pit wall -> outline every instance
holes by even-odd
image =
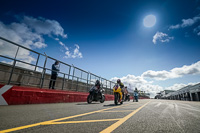
[[[41,82],[42,72],[34,71],[32,70],[19,67],[16,66],[13,72],[10,84],[13,85],[19,86],[23,86],[39,88],[48,89],[51,76],[51,74],[45,73],[44,76],[43,86],[41,88]],[[64,79],[58,75],[55,85],[56,90],[74,91],[83,92],[88,92],[88,90],[95,84],[89,82],[87,85],[87,83],[80,80],[81,79],[77,80],[75,77],[72,81],[72,75],[68,80],[67,75],[65,79]],[[9,80],[10,76],[10,72],[12,71],[12,66],[8,64],[5,64],[0,62],[0,84],[7,84]],[[112,94],[112,89],[108,88],[105,88],[105,86],[103,87],[105,90],[105,94]]]
[[[87,98],[88,94],[89,93],[83,92],[65,91],[57,90],[44,89],[27,87],[17,86],[12,86],[12,88],[11,88],[4,93],[2,95],[5,100],[7,103],[7,105],[11,105],[28,104],[34,104],[51,103],[60,103],[79,102],[87,102]],[[110,101],[114,100],[114,96],[112,95],[105,94],[106,101]],[[0,84],[0,91],[4,85]],[[142,97],[140,97],[140,99],[145,99]],[[132,100],[132,97],[131,98]]]
[[[25,87],[17,86],[13,86],[12,88],[7,91],[3,94],[2,95],[8,105],[28,104],[32,104],[51,103],[60,103],[77,102],[86,102],[87,100],[88,93],[84,92],[65,91],[57,90],[44,89],[36,88]],[[106,99],[105,99],[106,101],[113,100],[113,95],[105,95]],[[1,88],[5,85],[0,85],[0,89]]]

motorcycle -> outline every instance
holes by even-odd
[[[88,105],[89,104],[93,102],[91,101],[97,101],[95,102],[100,101],[100,103],[103,103],[105,100],[104,91],[106,90],[103,89],[99,89],[99,90],[95,87],[97,86],[94,86],[90,89],[89,94],[87,98]]]
[[[130,94],[126,94],[124,102],[125,101],[130,101]]]
[[[119,85],[115,85],[113,88],[114,96],[114,101],[115,105],[119,105],[118,104],[120,100],[120,94],[121,92],[122,94],[121,89]],[[120,103],[121,104],[123,104],[123,97]]]

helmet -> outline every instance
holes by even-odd
[[[96,86],[100,85],[100,81],[98,80],[96,80],[95,85]]]
[[[119,79],[118,78],[117,83],[121,83],[121,80]]]
[[[55,62],[56,66],[57,65],[60,63],[57,59]]]

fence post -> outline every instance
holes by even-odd
[[[38,64],[38,62],[40,55],[39,53],[38,56],[36,63],[35,70],[35,72]]]
[[[43,88],[43,85],[45,77],[46,69],[44,67],[42,78],[41,88]]]
[[[69,85],[69,81],[71,70],[71,66],[69,66],[68,78],[67,82],[67,86],[68,90],[69,90],[71,86]]]
[[[72,79],[72,83],[71,90],[73,87],[73,83],[75,71],[75,68],[72,64],[73,69],[74,67],[73,72]]]
[[[87,92],[89,89],[88,88],[88,84],[89,72],[87,74]]]
[[[107,94],[109,94],[109,91],[107,87],[107,81],[106,79],[106,84]]]
[[[41,77],[41,83],[40,88],[44,87],[43,86],[44,78],[44,76],[46,72],[46,67],[45,69],[46,65],[47,59],[48,58],[46,54],[44,55],[46,56],[43,68],[43,71]]]
[[[18,46],[15,56],[12,68],[8,82],[8,84],[10,84],[12,77],[13,73],[16,63],[16,58],[19,50],[19,46]]]
[[[10,84],[12,77],[14,69],[16,64],[16,60],[14,60],[12,68],[8,82],[8,86]]]
[[[71,66],[69,66],[68,78],[68,82],[69,80],[71,70]]]
[[[80,83],[82,80],[82,72],[81,70],[81,74]]]
[[[64,87],[65,78],[65,75],[64,73],[62,85],[62,91]]]
[[[112,90],[111,87],[112,89],[111,82],[110,80],[110,94],[112,94]]]
[[[91,85],[91,73],[90,75],[90,87]]]
[[[79,78],[77,76],[77,82],[76,87],[76,91],[78,91],[78,86]]]

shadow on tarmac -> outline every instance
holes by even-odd
[[[89,103],[91,104],[85,103],[79,103],[75,105],[87,105],[98,104],[102,104],[100,103]]]
[[[104,105],[105,107],[108,106],[118,106],[122,104],[114,105],[116,104],[110,104],[108,105]]]

